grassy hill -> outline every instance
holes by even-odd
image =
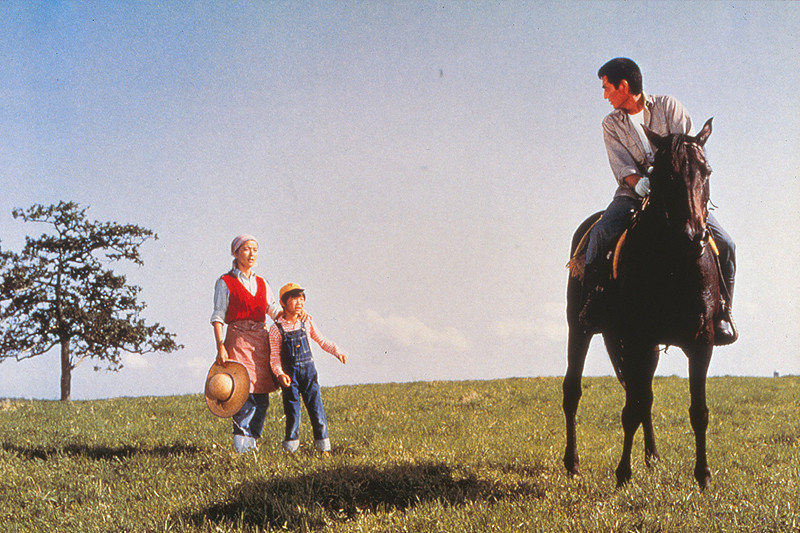
[[[709,491],[699,492],[692,477],[694,442],[688,419],[688,381],[674,377],[655,379],[654,423],[662,460],[653,468],[644,467],[641,431],[637,437],[633,482],[617,491],[613,472],[621,451],[622,432],[619,420],[624,392],[613,378],[585,378],[578,427],[582,477],[570,478],[561,465],[564,444],[560,378],[516,379],[479,382],[434,382],[337,387],[323,390],[334,451],[329,458],[314,453],[307,418],[303,423],[303,449],[289,456],[280,450],[283,427],[280,396],[273,395],[259,452],[242,455],[232,453],[229,421],[212,417],[200,395],[71,402],[0,400],[0,524],[5,532],[182,531],[334,531],[486,532],[495,531],[800,531],[800,377],[709,379],[709,457],[714,485]]]

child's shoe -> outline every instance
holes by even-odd
[[[291,453],[292,453],[296,452],[299,448],[299,440],[293,440],[291,441],[283,441],[283,447],[284,451]]]
[[[328,438],[323,439],[315,440],[315,446],[318,451],[323,453],[330,452],[331,448],[330,441]]]
[[[255,450],[257,447],[255,438],[247,436],[241,435],[234,435],[233,444],[235,451],[239,453],[244,453],[251,450]]]

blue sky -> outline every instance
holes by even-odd
[[[173,330],[186,349],[170,355],[128,356],[120,373],[93,372],[89,363],[75,370],[72,398],[198,393],[215,352],[209,320],[214,280],[229,267],[229,241],[242,231],[258,235],[261,247],[258,271],[276,288],[292,280],[308,287],[308,307],[323,332],[351,356],[346,367],[317,349],[322,385],[417,380],[486,379],[512,376],[560,375],[565,367],[564,270],[571,233],[583,217],[606,206],[615,188],[603,147],[600,123],[611,107],[603,100],[596,68],[614,56],[631,56],[643,69],[645,91],[678,97],[699,125],[713,115],[715,129],[708,143],[716,217],[737,241],[739,264],[735,314],[743,337],[734,346],[716,349],[709,373],[762,376],[800,372],[800,288],[794,272],[800,250],[789,229],[798,226],[800,114],[800,34],[800,6],[792,2],[357,2],[49,3],[6,2],[0,5],[0,125],[4,140],[0,148],[0,246],[19,251],[25,234],[42,230],[11,218],[12,208],[69,199],[89,207],[90,218],[141,224],[161,237],[142,246],[145,266],[120,268],[143,290],[147,318]],[[0,362],[0,397],[58,398],[58,354],[54,352],[32,360]],[[678,349],[663,354],[659,374],[686,376],[686,360]],[[612,373],[598,337],[587,360],[587,375]]]

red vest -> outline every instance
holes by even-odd
[[[235,276],[230,273],[222,276],[228,288],[230,294],[228,307],[225,319],[226,323],[229,323],[242,320],[248,320],[258,322],[266,322],[267,300],[267,294],[266,283],[263,278],[256,276],[257,288],[256,294],[252,295]]]

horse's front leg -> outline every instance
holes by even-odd
[[[711,484],[711,475],[707,460],[706,435],[708,423],[708,412],[706,396],[706,382],[707,372],[710,361],[713,345],[709,344],[687,351],[689,362],[689,378],[691,402],[689,411],[691,424],[695,434],[696,446],[696,459],[694,475],[701,489],[709,488]]]
[[[563,409],[566,421],[566,445],[564,457],[564,464],[569,474],[579,475],[579,459],[576,440],[576,415],[580,399],[582,394],[581,383],[585,360],[592,334],[587,333],[574,323],[569,329],[568,352],[568,366],[562,386],[563,394]]]

